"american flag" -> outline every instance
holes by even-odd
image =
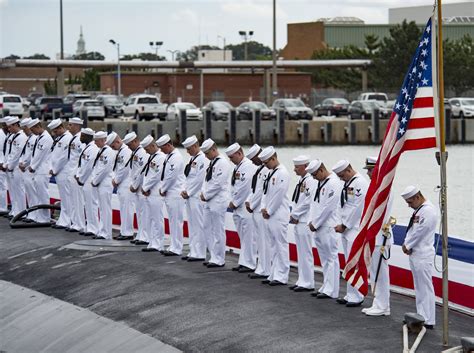
[[[430,19],[425,28],[417,49],[405,78],[397,100],[390,118],[376,165],[373,172],[366,198],[360,226],[360,231],[354,242],[343,273],[344,278],[364,295],[368,293],[368,272],[377,234],[381,231],[392,184],[401,154],[405,151],[432,148],[437,146],[435,122],[435,110],[434,102],[437,98],[435,86],[437,77],[432,75],[436,72],[436,62],[433,57],[435,40],[432,25],[432,19]]]

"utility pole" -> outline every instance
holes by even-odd
[[[278,95],[277,80],[277,75],[276,54],[277,56],[276,49],[276,0],[273,0],[273,43],[272,64],[272,104],[275,99],[276,99]]]
[[[120,57],[120,44],[114,40],[110,38],[109,42],[115,46],[116,46],[117,50],[117,95],[120,96],[121,96],[121,76]]]
[[[248,47],[247,43],[249,39],[253,36],[254,32],[252,31],[239,31],[239,33],[242,37],[244,40],[244,60],[247,61],[248,59]]]
[[[64,95],[64,70],[62,67],[58,67],[57,72],[57,95],[60,96]],[[62,0],[60,0],[60,59],[64,61],[64,54],[63,35],[63,4]]]

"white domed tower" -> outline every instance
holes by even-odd
[[[85,41],[83,37],[82,25],[80,28],[80,36],[78,41],[77,42],[77,46],[76,55],[81,55],[86,53],[85,45]]]

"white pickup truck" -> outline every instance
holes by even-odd
[[[146,120],[150,120],[156,118],[165,119],[167,115],[167,104],[161,104],[157,96],[144,94],[140,94],[138,95],[132,95],[128,97],[122,108],[124,116],[133,116],[137,121]]]

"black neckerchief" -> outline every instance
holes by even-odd
[[[268,190],[269,184],[271,177],[275,174],[278,169],[279,168],[275,168],[271,173],[269,173],[263,184],[263,188],[264,194],[266,194]]]
[[[406,235],[410,229],[413,225],[415,218],[415,217],[418,212],[424,205],[423,203],[422,205],[415,210],[412,215],[409,221],[409,223],[406,229]]]
[[[138,146],[133,152],[131,155],[131,156],[127,162],[125,166],[126,168],[129,164],[130,165],[130,169],[132,169],[133,162],[132,164],[132,162],[134,157],[138,151],[138,150],[142,148],[141,146]]]
[[[253,176],[251,185],[252,193],[255,193],[256,189],[257,182],[259,173],[261,172],[264,167],[264,165],[261,165],[257,170]]]
[[[64,134],[59,137],[60,138],[55,138],[53,144],[51,148],[51,152],[53,151],[57,143],[59,143],[62,138],[67,134],[65,132]]]
[[[195,154],[197,155],[191,158],[190,159],[189,163],[185,166],[184,173],[185,177],[189,177],[188,176],[191,170],[192,164],[199,155],[201,153],[197,153],[199,154]]]
[[[121,152],[125,147],[121,147],[117,153],[114,161],[113,171],[115,171],[118,163],[118,159]]]
[[[166,167],[167,163],[172,155],[173,155],[174,151],[170,153],[167,157],[163,163],[162,171],[161,176],[161,181],[163,181],[164,180],[165,172]]]
[[[94,167],[95,167],[100,157],[107,148],[107,146],[104,146],[98,153],[94,161],[93,166]]]
[[[213,168],[216,163],[220,158],[221,157],[216,157],[215,159],[210,162],[208,167],[206,171],[206,175],[205,179],[207,183],[208,182],[212,179],[213,169]]]
[[[231,182],[231,186],[234,186],[236,181],[236,177],[238,170],[243,163],[244,161],[243,159],[234,169],[232,175]]]
[[[81,163],[82,157],[87,149],[90,147],[91,143],[89,143],[84,149],[81,153],[78,161],[78,167],[81,167]]]
[[[36,140],[34,145],[32,153],[32,157],[34,157],[37,146],[39,142],[44,135],[42,133]]]
[[[300,190],[301,186],[306,178],[309,176],[305,175],[297,184],[295,187],[294,192],[292,198],[292,203],[293,201],[296,205],[298,203],[300,194]]]
[[[5,133],[5,140],[3,146],[3,154],[5,155],[6,153],[8,140],[10,135],[8,132],[6,135]]]
[[[21,153],[21,157],[22,156],[26,153],[26,149],[28,145],[28,143],[32,135],[29,135],[27,141],[26,141]]]
[[[146,177],[148,173],[150,168],[150,165],[152,161],[157,154],[157,152],[153,153],[155,154],[150,155],[147,162],[141,172],[141,174],[145,174]]]
[[[344,207],[345,202],[349,199],[348,198],[347,192],[349,187],[352,183],[357,177],[357,175],[355,175],[346,183],[345,183],[343,188],[341,192],[340,200],[341,208]]]
[[[320,194],[322,189],[330,179],[330,177],[327,177],[321,184],[321,181],[318,181],[318,186],[315,194],[314,201],[317,201],[319,204],[320,198]]]
[[[12,146],[14,141],[20,134],[20,132],[17,132],[13,137],[10,143],[9,148],[8,154],[12,153],[11,152]]]
[[[69,143],[68,148],[68,160],[70,160],[70,157],[72,145],[74,141],[77,137],[77,135],[73,136],[73,137]]]

